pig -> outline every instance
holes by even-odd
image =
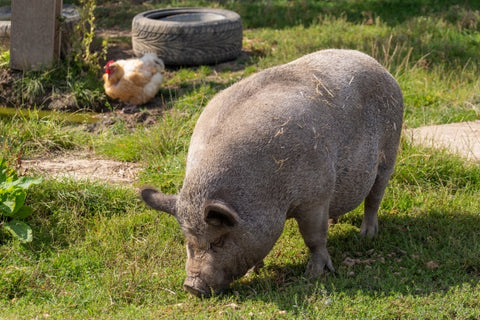
[[[328,49],[309,54],[289,63],[264,70],[242,80],[217,94],[203,110],[193,131],[188,152],[184,182],[178,195],[164,194],[152,187],[146,187],[141,190],[141,197],[150,207],[173,215],[177,220],[185,237],[187,253],[185,289],[196,296],[207,297],[227,289],[232,281],[242,276],[250,269],[261,265],[281,234],[287,217],[296,219],[301,234],[310,252],[310,259],[306,267],[306,275],[311,278],[321,275],[325,269],[334,270],[326,245],[329,222],[354,209],[364,201],[364,215],[360,230],[361,236],[374,236],[378,231],[377,213],[386,187],[394,168],[403,120],[403,98],[398,83],[374,58],[354,50]]]

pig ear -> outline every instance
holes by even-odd
[[[146,187],[141,190],[140,194],[145,203],[154,209],[168,213],[176,217],[176,203],[178,196],[176,195],[167,195],[160,192],[153,188]]]
[[[224,203],[220,201],[207,201],[204,207],[204,219],[206,223],[213,226],[233,228],[239,223],[240,219],[237,213],[231,207]]]

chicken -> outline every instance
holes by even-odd
[[[105,92],[111,98],[120,100],[127,103],[138,106],[147,102],[155,96],[159,89],[164,78],[161,73],[164,69],[164,62],[153,53],[146,53],[143,57],[139,58],[112,61],[108,61],[104,68],[105,72],[103,76]]]

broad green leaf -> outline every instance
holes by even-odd
[[[27,177],[21,177],[21,178],[8,182],[4,183],[0,185],[0,188],[5,189],[11,189],[11,188],[27,190],[32,184],[37,184],[41,183],[42,179],[41,178],[35,179]]]
[[[33,212],[32,208],[28,206],[24,205],[17,211],[12,215],[13,218],[18,219],[24,219],[32,214]]]
[[[11,193],[3,196],[0,205],[0,210],[2,210],[3,214],[10,217],[23,207],[25,200],[26,196],[26,192],[22,189],[16,189]]]
[[[21,189],[17,189],[13,195],[12,193],[12,198],[13,198],[15,202],[15,206],[13,212],[14,213],[23,207],[26,197],[26,191]]]
[[[9,222],[5,222],[1,227],[8,231],[11,235],[19,240],[24,243],[31,242],[33,239],[32,231],[31,227],[27,225],[27,224],[21,221],[15,220],[13,220]]]
[[[9,191],[14,190],[14,187],[11,182],[7,180],[8,181],[2,182],[0,184],[0,190],[4,193],[11,192]]]
[[[15,205],[13,201],[9,201],[5,200],[5,201],[0,202],[0,214],[9,217],[11,217],[13,213],[13,209]]]
[[[0,162],[0,182],[6,181],[8,171],[6,167],[6,163],[4,159],[2,158]]]
[[[26,177],[22,177],[13,182],[14,185],[23,189],[27,189],[33,184],[40,184],[42,180],[41,178],[33,179],[35,178]]]

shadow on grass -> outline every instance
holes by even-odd
[[[260,274],[237,281],[233,286],[233,290],[238,292],[243,300],[258,299],[276,303],[282,310],[296,312],[303,301],[307,305],[311,299],[327,299],[330,294],[354,297],[359,295],[375,297],[379,296],[400,295],[426,296],[431,294],[442,293],[465,284],[478,285],[480,277],[480,215],[466,212],[428,211],[414,217],[389,215],[380,217],[381,232],[377,238],[370,240],[361,238],[358,234],[358,228],[350,226],[350,222],[360,226],[361,215],[348,216],[348,226],[342,222],[333,227],[328,244],[336,272],[327,274],[316,280],[306,279],[303,274],[306,266],[307,254],[304,263],[283,263],[277,260],[267,265]],[[346,229],[346,232],[336,232],[337,228]]]

